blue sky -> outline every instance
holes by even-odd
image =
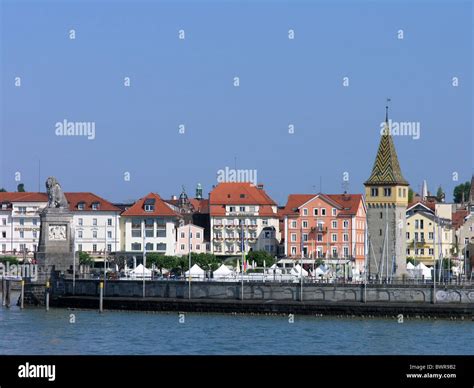
[[[2,1],[1,9],[1,112],[0,185],[10,190],[16,189],[15,173],[19,171],[28,191],[38,189],[38,159],[41,159],[41,190],[48,175],[56,176],[66,191],[91,191],[114,201],[138,198],[152,190],[165,197],[179,193],[183,184],[191,194],[199,181],[207,194],[215,183],[219,168],[257,169],[258,179],[277,202],[284,203],[288,194],[319,191],[320,180],[325,193],[341,193],[343,173],[349,172],[349,192],[363,192],[363,182],[369,177],[379,140],[380,122],[384,119],[386,98],[391,97],[390,117],[396,122],[420,122],[421,139],[403,136],[394,137],[403,173],[416,191],[425,178],[432,192],[441,183],[450,198],[454,185],[470,179],[473,168],[472,68],[473,15],[471,2],[282,2],[238,2],[84,1]],[[55,136],[55,123],[62,120],[96,122],[96,138]],[[186,40],[178,40],[179,29],[185,30]],[[122,86],[126,76],[131,77],[131,87]],[[187,127],[184,135],[177,133],[180,123]],[[288,29],[296,31],[294,40],[288,40]],[[76,30],[76,40],[69,39],[69,29]],[[452,87],[452,77],[459,77],[459,87]],[[233,87],[233,78],[240,77],[240,87]],[[288,124],[295,125],[295,134],[288,134]],[[131,181],[124,181],[124,172],[130,172]],[[404,39],[397,39],[398,30],[403,29]],[[452,181],[453,172],[458,172],[459,182]],[[19,75],[22,87],[13,84]],[[342,86],[347,75],[349,87]]]

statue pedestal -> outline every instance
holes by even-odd
[[[65,274],[73,269],[74,259],[74,241],[73,214],[68,208],[48,208],[44,209],[40,216],[41,224],[39,244],[36,256],[38,267],[38,272],[47,276],[51,275],[52,272]]]

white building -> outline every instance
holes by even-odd
[[[179,223],[180,215],[170,208],[172,207],[164,202],[157,193],[150,193],[138,201],[121,215],[121,223],[122,243],[121,250],[125,252],[136,252],[138,256],[144,251],[161,253],[167,255],[174,255],[176,251],[176,231]]]
[[[231,183],[219,183],[210,194],[209,204],[210,208],[211,242],[211,252],[217,255],[233,255],[242,254],[242,246],[245,252],[263,250],[275,256],[280,239],[279,220],[276,203],[268,196],[261,185],[256,186],[247,182],[233,182]]]
[[[73,213],[73,229],[75,233],[75,247],[77,251],[85,251],[96,257],[100,257],[107,249],[110,253],[120,249],[120,236],[119,229],[120,209],[104,199],[92,193],[65,193],[70,209]],[[0,197],[0,254],[32,258],[37,249],[40,231],[40,212],[48,205],[47,193],[7,193],[1,192]]]

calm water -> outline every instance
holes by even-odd
[[[299,354],[331,355],[352,354],[356,355],[367,354],[474,354],[474,322],[467,321],[427,320],[409,320],[402,324],[386,319],[344,319],[295,316],[295,322],[290,324],[287,317],[202,314],[185,314],[185,323],[179,323],[178,313],[106,312],[102,315],[95,311],[52,309],[48,312],[42,309],[30,307],[22,311],[15,307],[8,309],[0,307],[0,354],[166,354],[179,355],[183,354],[198,355],[226,354],[230,355]],[[75,314],[76,323],[69,323],[71,313]]]

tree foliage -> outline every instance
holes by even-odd
[[[454,202],[457,203],[461,203],[464,196],[464,201],[468,201],[469,199],[470,190],[471,184],[467,180],[467,182],[459,184],[454,188],[453,193]]]
[[[413,202],[414,192],[411,187],[408,190],[408,201],[409,203]]]
[[[25,188],[23,183],[19,183],[17,186],[17,191],[20,192],[25,192]]]
[[[91,256],[86,252],[80,251],[79,254],[79,261],[80,265],[89,265],[89,266],[93,264],[93,260]]]
[[[275,258],[265,251],[259,250],[261,251],[251,251],[246,255],[246,259],[248,262],[255,261],[258,267],[263,267],[265,260],[265,265],[268,267],[274,264],[275,262]]]

